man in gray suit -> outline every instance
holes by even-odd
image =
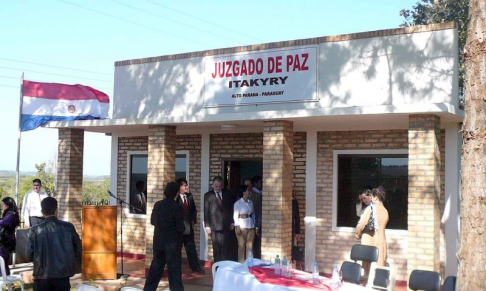
[[[204,213],[205,229],[208,235],[211,235],[213,247],[213,253],[214,261],[216,262],[230,259],[231,235],[234,229],[233,208],[235,201],[234,195],[233,195],[228,191],[223,191],[222,187],[223,181],[222,177],[218,176],[213,179],[212,188],[214,189],[204,194]]]

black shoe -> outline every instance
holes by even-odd
[[[196,273],[203,274],[205,274],[205,271],[204,270],[200,268],[196,268],[196,269],[191,270]]]

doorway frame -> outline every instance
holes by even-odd
[[[221,172],[223,180],[223,187],[227,182],[229,183],[226,178],[227,175],[225,167],[225,163],[233,161],[238,162],[244,161],[253,162],[251,161],[256,162],[261,161],[263,166],[263,158],[252,158],[238,157],[236,158],[222,158],[221,161]],[[250,179],[252,178],[254,177],[250,177]],[[236,193],[232,193],[235,194],[236,196]]]

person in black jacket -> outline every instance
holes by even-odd
[[[52,197],[46,197],[41,202],[41,211],[45,218],[43,222],[33,226],[29,229],[27,245],[27,255],[30,260],[33,260],[34,267],[33,271],[35,291],[46,291],[50,290],[69,291],[71,288],[69,278],[75,274],[76,257],[81,256],[82,250],[80,239],[73,224],[58,219],[58,204],[56,199]]]
[[[183,209],[184,219],[186,229],[183,235],[183,243],[185,247],[189,265],[192,271],[202,274],[206,272],[200,267],[198,255],[196,249],[194,238],[194,226],[197,222],[197,211],[193,196],[189,191],[188,183],[186,179],[181,178],[176,181],[180,188],[179,195],[177,201],[181,205]]]
[[[212,190],[204,194],[204,211],[205,229],[208,235],[211,235],[213,247],[213,252],[214,262],[233,259],[232,256],[232,250],[236,254],[237,246],[233,242],[234,231],[233,208],[235,201],[235,196],[229,191],[223,191],[222,186],[223,181],[222,177],[218,176],[213,179]]]
[[[0,238],[0,256],[4,259],[5,265],[5,270],[7,275],[10,275],[9,263],[10,259],[10,255],[15,251],[16,247],[16,243],[15,230],[20,224],[20,218],[15,200],[10,197],[6,197],[2,199],[2,208],[3,212],[2,217],[0,220],[1,233]]]
[[[164,191],[165,199],[155,203],[151,218],[151,224],[155,226],[153,241],[153,252],[154,256],[149,271],[143,290],[148,291],[156,291],[163,273],[166,263],[168,268],[168,277],[170,290],[175,291],[179,291],[184,290],[182,279],[182,263],[181,252],[183,239],[182,235],[185,229],[183,221],[184,221],[182,206],[176,201],[180,186],[174,182],[169,182]]]
[[[252,189],[249,199],[253,202],[255,214],[255,225],[256,229],[254,242],[253,247],[253,254],[255,258],[261,259],[261,252],[262,230],[262,203],[263,199],[262,194],[262,177],[257,175],[253,177],[251,181]]]
[[[292,198],[292,246],[299,241],[301,236],[300,219],[300,214],[298,201],[295,196],[295,193],[293,193]]]

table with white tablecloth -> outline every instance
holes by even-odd
[[[259,282],[250,272],[246,265],[242,265],[238,266],[223,266],[218,268],[213,286],[213,291],[315,291],[315,289],[303,288],[296,288],[289,286],[283,286]],[[344,283],[338,291],[362,291],[371,290],[365,287],[349,283]],[[321,277],[322,280],[330,280],[327,278]]]

